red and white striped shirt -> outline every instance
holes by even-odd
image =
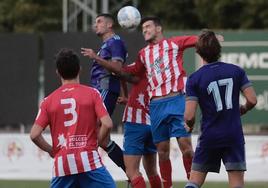
[[[171,92],[183,91],[184,87],[183,79],[186,77],[186,73],[183,67],[183,53],[186,48],[193,47],[197,41],[198,37],[196,36],[180,36],[162,40],[156,44],[150,44],[145,47],[139,51],[138,59],[136,60],[135,67],[134,71],[132,73],[136,74],[140,72],[145,71],[144,68],[146,69],[146,73],[150,88],[149,94],[150,98],[156,96],[163,96],[167,95]]]
[[[149,93],[148,82],[146,76],[144,72],[139,75],[140,81],[137,83],[132,84],[132,87],[129,96],[127,104],[125,108],[122,121],[124,122],[128,122],[141,124],[150,125],[149,106]],[[132,69],[136,65],[132,64],[125,67],[123,69],[124,71],[129,72],[131,73]]]
[[[103,166],[100,156],[97,151],[98,144],[97,143],[98,128],[96,123],[98,119],[108,114],[98,91],[92,88],[78,84],[66,84],[57,89],[51,94],[41,103],[39,111],[35,121],[36,126],[40,126],[44,128],[49,125],[52,138],[53,153],[55,153],[53,175],[56,176],[62,176],[90,171]]]

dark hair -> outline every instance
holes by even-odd
[[[55,60],[56,58],[56,64],[57,70],[61,77],[64,79],[68,80],[73,79],[77,77],[80,70],[80,61],[78,56],[73,50],[64,48],[66,49],[61,49],[56,55]]]
[[[150,16],[142,18],[140,25],[142,26],[145,22],[149,21],[153,21],[156,26],[162,26],[162,24],[160,18],[159,18],[155,16]]]
[[[106,13],[102,13],[96,16],[98,17],[95,18],[102,17],[103,17],[111,21],[113,26],[115,25],[115,21],[114,17],[110,14]]]
[[[200,35],[195,47],[196,47],[196,51],[205,61],[209,63],[217,61],[220,58],[221,54],[221,46],[214,32],[209,30],[203,30],[201,34]]]

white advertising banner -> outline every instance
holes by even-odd
[[[27,179],[49,180],[52,175],[52,166],[53,161],[47,154],[36,147],[31,141],[28,134],[0,134],[0,179]],[[268,181],[268,136],[246,136],[246,145],[247,171],[245,174],[245,181]],[[171,157],[173,172],[173,181],[186,181],[186,177],[182,160],[182,156],[175,139],[173,139],[171,143]],[[127,179],[123,171],[112,162],[104,151],[100,150],[103,162],[115,180],[125,180]],[[207,178],[208,181],[227,181],[227,175],[223,165],[222,165],[220,174],[210,173]],[[115,141],[122,147],[123,139],[122,135],[113,134],[111,138]],[[193,135],[192,139],[194,148],[196,146],[197,136]],[[141,166],[141,172],[145,175],[144,169]],[[50,139],[50,135],[46,135],[46,139]]]

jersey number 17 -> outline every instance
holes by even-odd
[[[226,109],[232,109],[233,106],[232,103],[233,83],[233,79],[231,78],[226,78],[228,79],[223,79],[216,81],[210,82],[207,89],[209,96],[212,92],[214,100],[214,101],[216,105],[216,111],[218,112],[222,110],[223,110],[223,106],[219,89],[219,87],[224,86],[225,86],[225,94],[224,98],[225,98]]]

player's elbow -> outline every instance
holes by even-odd
[[[113,127],[113,123],[110,117],[108,116],[107,116],[103,119],[102,124],[102,125],[106,127],[107,129],[111,130]]]
[[[31,131],[30,134],[30,138],[34,143],[40,135],[35,132]]]
[[[254,91],[253,87],[250,87],[246,88],[244,91],[243,89],[243,93],[246,99],[246,104],[247,108],[251,109],[252,108],[257,104],[257,99],[255,89]]]
[[[122,62],[118,61],[114,61],[112,64],[108,64],[111,66],[111,71],[117,75],[120,75],[122,70]]]
[[[110,122],[107,122],[105,126],[106,126],[107,129],[111,130],[113,128],[113,124],[112,121],[108,121]]]
[[[42,128],[39,126],[35,124],[35,126],[34,124],[30,132],[30,139],[34,142],[40,137],[42,132]]]

